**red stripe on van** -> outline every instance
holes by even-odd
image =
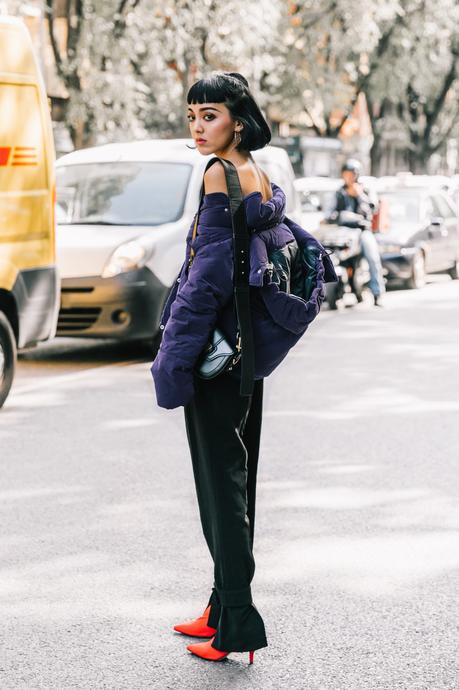
[[[11,151],[11,147],[0,147],[0,166],[5,166],[8,164],[9,156]]]

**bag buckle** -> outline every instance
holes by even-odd
[[[237,338],[235,347],[236,351],[235,355],[232,359],[231,364],[228,368],[228,371],[231,371],[236,364],[238,363],[241,358],[242,353],[241,350],[242,349],[241,342],[241,337],[239,333],[237,333]]]

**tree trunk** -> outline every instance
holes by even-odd
[[[371,167],[370,174],[374,176],[379,176],[382,174],[381,167],[381,158],[382,154],[381,145],[381,138],[380,134],[376,133],[375,128],[373,131],[373,141],[372,146],[370,152],[370,165]]]

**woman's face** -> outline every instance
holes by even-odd
[[[236,125],[231,116],[229,109],[222,103],[206,103],[202,104],[190,104],[188,107],[188,118],[191,135],[195,141],[198,151],[204,155],[220,152],[228,150],[233,142],[234,132]]]

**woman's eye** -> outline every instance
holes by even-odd
[[[214,119],[215,116],[214,116],[210,114],[206,114],[205,116],[204,114],[204,118],[210,118],[210,120]],[[187,119],[190,123],[194,118],[194,116],[190,115],[189,116],[188,114]]]

